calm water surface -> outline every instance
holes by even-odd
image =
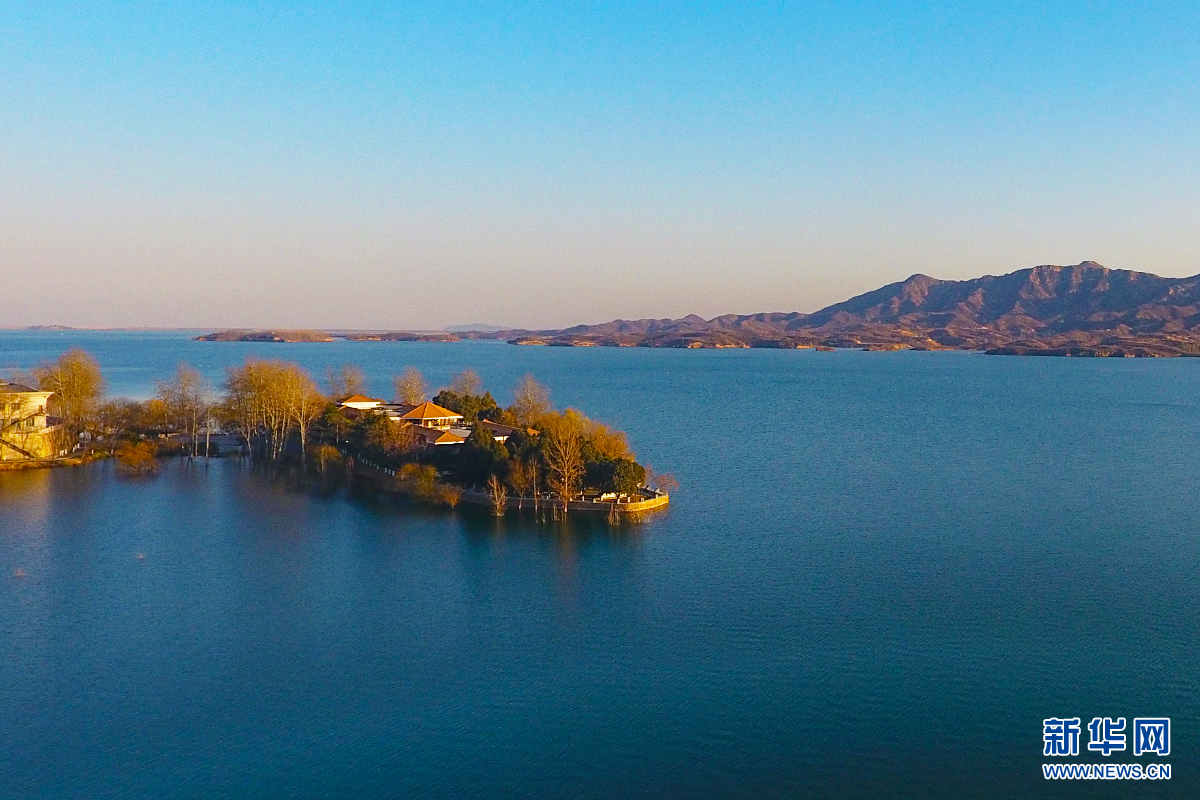
[[[142,397],[182,358],[213,377],[251,352],[297,360],[319,374],[329,364],[360,363],[379,394],[407,363],[419,366],[435,386],[463,367],[475,367],[502,400],[526,371],[550,386],[553,399],[626,429],[641,459],[676,474],[683,485],[665,514],[617,529],[577,520],[565,527],[294,491],[229,459],[198,467],[171,460],[155,479],[121,479],[108,465],[0,475],[0,798],[715,797],[847,797],[1198,796],[1200,549],[1200,360],[1019,359],[960,354],[527,348],[492,343],[256,345],[193,343],[180,333],[0,333],[0,366],[25,367],[79,343],[101,358],[114,393]],[[1173,780],[1164,783],[1049,785],[1040,777],[1042,717],[1171,716]]]

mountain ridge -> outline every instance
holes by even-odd
[[[491,333],[488,338],[504,338],[518,344],[690,347],[864,347],[868,349],[974,349],[995,352],[1094,355],[1188,355],[1200,353],[1200,277],[1166,278],[1145,272],[1108,269],[1092,260],[1074,265],[1041,265],[1003,274],[958,281],[939,279],[920,273],[813,312],[767,312],[745,315],[724,314],[707,320],[694,314],[677,319],[614,320],[606,323],[545,330],[513,329]]]
[[[633,346],[691,348],[861,348],[871,350],[977,350],[992,354],[1097,356],[1200,356],[1200,276],[1166,278],[1145,272],[1109,269],[1091,260],[1072,265],[1040,265],[1000,275],[987,275],[965,280],[943,280],[919,273],[812,312],[763,312],[745,315],[727,314],[706,319],[694,314],[679,318],[618,319],[599,324],[540,330],[520,329],[478,330],[484,325],[454,326],[473,330],[437,333],[391,332],[339,334],[339,338],[367,341],[457,341],[461,339],[503,339],[513,344],[564,346]],[[229,330],[196,338],[211,341],[331,341],[331,335],[317,331]]]

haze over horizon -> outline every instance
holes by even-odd
[[[0,106],[6,111],[0,131],[0,325],[436,329],[477,320],[532,329],[632,318],[814,310],[919,272],[950,280],[1084,260],[1175,278],[1199,273],[1200,10],[1192,5],[1015,4],[1001,10],[927,4],[707,6],[634,4],[584,8],[545,4],[477,4],[469,8],[353,3],[340,7],[269,3],[210,6],[11,3],[0,7]]]

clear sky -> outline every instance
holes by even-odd
[[[437,3],[54,3],[0,2],[0,325],[432,328],[469,321],[540,328],[624,318],[811,310],[918,272],[951,279],[1082,260],[1176,276],[1200,273],[1200,4],[1030,3]]]

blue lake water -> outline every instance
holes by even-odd
[[[250,352],[298,361],[318,374],[329,364],[358,363],[380,394],[407,364],[421,368],[434,386],[473,366],[503,403],[520,376],[531,372],[551,389],[552,399],[627,430],[640,459],[676,474],[682,485],[667,512],[617,529],[586,520],[558,526],[294,491],[229,459],[204,467],[171,460],[155,479],[122,479],[107,465],[0,475],[0,798],[177,798],[1056,797],[1193,797],[1200,794],[1200,503],[1200,360],[1034,359],[971,354],[536,348],[483,342],[256,345],[191,342],[184,333],[0,332],[0,367],[26,367],[75,343],[98,355],[114,393],[144,397],[182,359],[214,378]],[[1041,778],[1043,717],[1170,716],[1172,755],[1068,758],[1064,761],[1171,762],[1172,781],[1049,783]]]

